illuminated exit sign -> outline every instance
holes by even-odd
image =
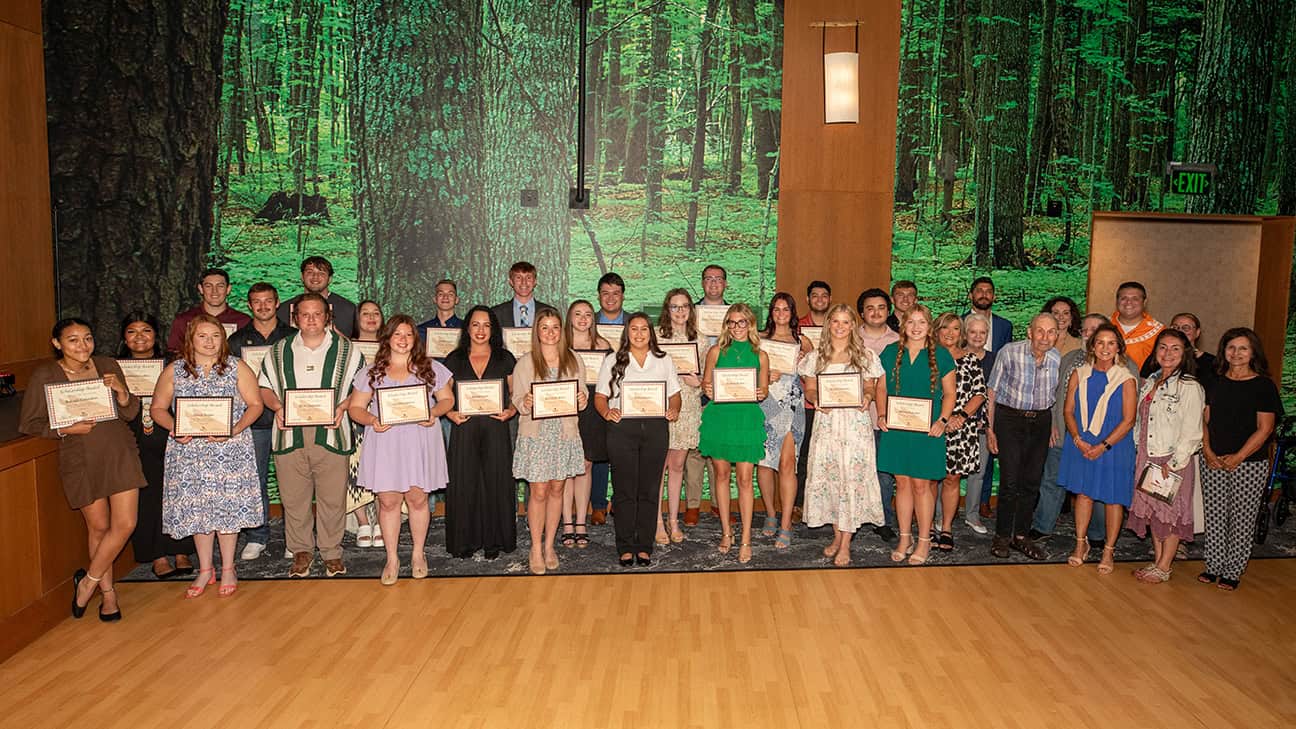
[[[1209,193],[1213,189],[1214,179],[1217,169],[1215,165],[1172,162],[1167,164],[1167,190],[1172,193],[1183,195],[1200,195]]]

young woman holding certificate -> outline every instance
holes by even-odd
[[[834,540],[823,552],[838,566],[849,566],[851,540],[857,529],[865,523],[883,524],[884,516],[875,460],[875,446],[869,405],[874,402],[880,414],[885,414],[887,403],[884,371],[877,356],[863,343],[859,318],[847,304],[837,304],[828,311],[824,333],[817,348],[805,356],[798,365],[798,373],[804,379],[806,400],[816,403],[815,422],[807,455],[804,517],[808,526],[834,525]],[[842,379],[846,379],[846,395],[859,394],[858,400],[844,402],[836,396]]]
[[[256,377],[242,360],[230,354],[222,324],[209,314],[199,314],[189,322],[179,358],[163,371],[155,391],[150,413],[158,426],[172,433],[172,441],[167,445],[164,476],[163,531],[177,538],[193,535],[199,561],[199,570],[185,597],[198,598],[215,579],[213,557],[214,541],[219,540],[221,555],[220,597],[232,596],[237,588],[235,566],[238,531],[264,523],[258,473],[250,428],[264,409]],[[204,407],[201,418],[188,409],[201,402]],[[225,409],[205,410],[224,401]],[[194,434],[205,429],[208,435]]]
[[[685,537],[679,526],[680,493],[689,452],[697,449],[701,416],[701,381],[699,371],[679,373],[681,404],[679,417],[669,425],[670,440],[666,458],[669,530],[659,521],[655,541],[659,544],[683,542]],[[698,333],[693,301],[686,289],[676,288],[667,292],[658,323],[657,333],[660,344],[693,345],[692,364],[696,370],[705,343]]]
[[[80,511],[87,528],[89,559],[88,568],[75,571],[73,583],[72,617],[81,618],[97,587],[103,595],[99,618],[107,623],[121,618],[112,578],[112,564],[130,537],[136,524],[138,490],[146,483],[135,443],[127,423],[136,417],[141,402],[128,391],[121,369],[112,358],[93,356],[95,343],[88,321],[69,317],[54,324],[51,342],[59,357],[33,369],[21,406],[19,431],[37,437],[60,439],[59,470],[64,492],[71,507]],[[83,398],[105,414],[95,419],[79,419],[69,412],[67,390],[77,390],[75,397]]]
[[[1110,574],[1114,568],[1114,549],[1123,520],[1123,509],[1129,507],[1134,487],[1135,451],[1132,434],[1137,410],[1138,381],[1125,365],[1125,344],[1114,324],[1101,324],[1089,339],[1085,361],[1070,377],[1063,411],[1067,435],[1063,442],[1058,482],[1076,495],[1074,506],[1076,546],[1067,564],[1078,567],[1083,564],[1090,552],[1086,535],[1095,502],[1104,504],[1106,540],[1098,567],[1099,574]]]
[[[757,467],[757,477],[766,514],[762,536],[776,536],[775,549],[787,549],[791,542],[792,515],[797,489],[797,455],[800,451],[805,429],[805,404],[803,386],[795,368],[803,353],[811,350],[811,342],[800,334],[795,299],[787,292],[778,292],[772,298],[768,310],[765,330],[761,334],[761,347],[770,359],[769,394],[760,404],[765,420],[765,453]]]
[[[145,395],[143,389],[135,391],[141,400],[140,413],[128,423],[135,438],[147,484],[139,491],[137,523],[131,541],[137,563],[150,563],[153,574],[159,578],[192,574],[194,569],[189,557],[195,550],[192,538],[174,539],[162,531],[162,513],[164,458],[170,433],[155,424],[149,411],[156,379],[164,366],[165,354],[159,334],[158,322],[151,314],[136,310],[128,313],[122,322],[118,359],[131,361],[124,365],[119,362],[125,371],[134,362],[143,363],[154,378]],[[128,390],[133,380],[127,376]]]
[[[879,358],[887,373],[886,382],[888,397],[886,415],[878,418],[885,427],[879,446],[878,469],[896,476],[896,510],[900,540],[890,556],[893,562],[901,562],[909,555],[908,564],[925,564],[930,554],[937,482],[945,478],[947,465],[945,433],[955,402],[955,362],[946,349],[937,345],[930,310],[916,303],[901,318],[900,342],[887,345]],[[916,515],[918,525],[918,545],[912,548],[911,525]]]
[[[541,575],[560,566],[554,546],[561,512],[564,483],[586,471],[577,414],[588,404],[583,365],[568,345],[561,318],[555,310],[546,307],[538,310],[532,330],[531,352],[519,360],[513,372],[512,404],[519,414],[517,442],[513,460],[513,476],[530,484],[527,508],[527,520],[531,538],[529,568],[532,574]]]
[[[515,357],[503,347],[502,330],[493,312],[487,306],[477,305],[465,317],[459,346],[446,358],[445,365],[453,377],[456,398],[455,407],[445,415],[453,424],[448,454],[449,482],[446,497],[446,545],[448,553],[459,558],[468,558],[481,549],[487,559],[496,559],[502,553],[516,550],[517,500],[516,486],[511,471],[513,456],[508,421],[516,412],[510,403],[511,375],[515,367]]]
[[[768,390],[769,362],[767,354],[761,351],[754,313],[746,304],[733,304],[726,311],[723,330],[716,344],[707,354],[702,388],[711,401],[703,409],[699,437],[699,451],[713,461],[712,496],[719,506],[722,531],[719,552],[727,554],[732,546],[729,482],[732,470],[736,464],[741,522],[741,539],[738,559],[741,564],[751,561],[751,524],[754,506],[753,475],[754,465],[764,457],[765,417],[759,403],[766,398]]]
[[[584,457],[584,467],[581,473],[565,481],[562,494],[563,546],[586,548],[589,542],[586,521],[590,498],[593,462],[607,462],[606,420],[592,407],[586,407],[580,411],[578,422]],[[567,341],[582,363],[585,374],[587,398],[592,402],[598,373],[606,354],[612,350],[612,345],[598,333],[594,308],[590,302],[582,299],[572,302],[568,308],[565,329]]]
[[[364,427],[364,445],[359,458],[357,484],[377,495],[382,543],[386,552],[386,562],[379,581],[384,585],[396,584],[400,567],[397,549],[399,538],[402,504],[406,505],[412,541],[411,576],[418,580],[428,575],[425,545],[430,517],[428,493],[446,488],[448,477],[445,448],[438,419],[453,407],[450,370],[427,356],[412,317],[398,314],[386,323],[379,336],[379,349],[373,361],[355,374],[347,413],[353,422]]]
[[[1127,526],[1142,539],[1150,530],[1154,547],[1154,563],[1133,572],[1141,582],[1156,584],[1169,581],[1179,542],[1193,540],[1193,484],[1196,478],[1196,455],[1202,444],[1202,414],[1205,402],[1204,390],[1195,378],[1195,360],[1191,341],[1183,332],[1168,328],[1160,332],[1154,344],[1153,356],[1158,367],[1144,383],[1139,392],[1134,440],[1136,449],[1135,476],[1137,487],[1133,496]],[[1164,482],[1159,489],[1154,482]]]
[[[616,355],[604,360],[596,389],[595,408],[608,423],[607,447],[612,466],[615,537],[621,566],[650,565],[653,547],[653,536],[660,519],[661,477],[669,440],[669,423],[678,419],[681,405],[679,380],[671,358],[660,349],[648,315],[641,312],[628,317]]]

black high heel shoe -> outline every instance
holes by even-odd
[[[628,556],[624,557],[621,557],[619,561],[622,567],[627,567],[632,566],[635,562],[634,556]]]
[[[635,556],[634,563],[638,566],[650,566],[651,562],[650,556],[640,554]]]
[[[73,579],[73,593],[71,607],[71,614],[74,619],[79,619],[83,617],[87,607],[83,605],[78,605],[77,599],[79,592],[79,585],[83,579],[89,577],[84,569],[79,569],[74,572]]]
[[[99,609],[99,618],[102,622],[107,623],[119,621],[122,619],[122,613],[119,606],[116,612],[110,613],[103,613],[102,603]],[[115,593],[115,589],[116,588],[100,592],[104,594]]]

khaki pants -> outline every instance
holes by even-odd
[[[313,429],[307,429],[305,435],[307,445],[285,454],[274,456],[281,502],[283,507],[287,548],[293,552],[313,552],[317,547],[322,560],[340,559],[342,555],[341,542],[344,531],[347,482],[349,458],[329,451],[313,442]]]
[[[697,449],[690,449],[686,455],[683,474],[686,496],[686,508],[699,509],[703,486],[704,474],[707,462]]]

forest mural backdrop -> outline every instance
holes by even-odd
[[[588,37],[589,211],[567,209],[576,164],[577,13],[571,2],[516,0],[45,0],[45,28],[52,179],[62,310],[91,316],[102,332],[113,331],[120,313],[139,306],[168,316],[194,300],[193,277],[204,264],[224,265],[235,280],[235,302],[258,279],[295,292],[300,258],[323,253],[339,268],[334,288],[348,297],[375,297],[388,311],[427,315],[432,282],[447,275],[459,280],[464,302],[503,300],[509,263],[526,258],[541,267],[539,296],[553,302],[593,296],[597,277],[613,269],[628,280],[627,307],[658,307],[665,289],[681,284],[698,289],[701,264],[718,261],[730,270],[731,299],[760,303],[772,293],[779,165],[783,0],[591,0]],[[1003,309],[1021,324],[1050,292],[1084,299],[1089,212],[1100,209],[1296,214],[1296,3],[1280,0],[903,0],[892,277],[917,279],[924,299],[939,309],[962,308],[968,281],[987,270],[995,276]],[[1162,172],[1166,160],[1214,163],[1220,170],[1213,195],[1189,198],[1167,193]]]

